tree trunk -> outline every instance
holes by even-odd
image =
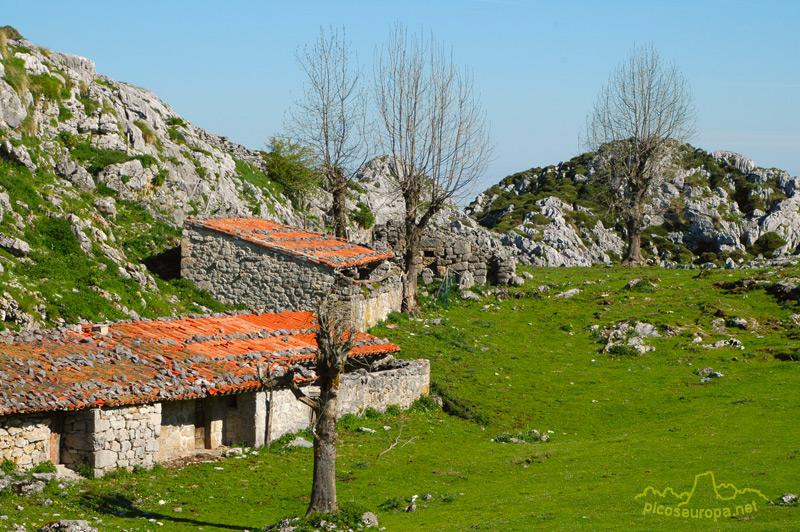
[[[336,491],[336,442],[337,438],[336,417],[338,402],[338,374],[335,379],[321,380],[321,384],[330,383],[330,389],[320,391],[319,403],[320,407],[317,416],[314,444],[314,460],[313,481],[311,498],[306,517],[316,513],[328,513],[338,511]]]
[[[629,220],[627,224],[628,234],[628,247],[626,255],[622,262],[625,264],[631,265],[640,264],[645,262],[641,252],[641,220]]]
[[[346,208],[347,186],[343,176],[339,175],[342,171],[338,169],[334,171],[340,179],[333,187],[332,209],[332,213],[334,220],[334,235],[337,237],[347,239],[347,221]]]
[[[410,228],[407,223],[406,240],[406,247],[404,256],[405,270],[405,274],[403,290],[403,299],[401,309],[402,312],[415,315],[419,312],[419,303],[417,295],[417,291],[418,277],[420,273],[420,256],[421,230],[415,225]]]

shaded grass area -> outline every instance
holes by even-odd
[[[428,307],[421,319],[441,318],[439,325],[398,316],[371,331],[400,345],[406,358],[431,358],[433,386],[454,405],[447,414],[426,402],[409,412],[346,418],[341,421],[337,472],[339,501],[353,501],[376,512],[386,530],[520,530],[789,530],[800,518],[798,507],[762,505],[746,519],[684,520],[643,514],[643,503],[634,498],[649,486],[687,492],[698,474],[713,470],[717,481],[758,490],[773,500],[800,488],[800,432],[796,420],[800,396],[798,362],[776,358],[776,353],[798,353],[800,333],[791,316],[800,311],[796,302],[781,303],[758,284],[745,291],[732,288],[738,280],[754,277],[769,281],[800,274],[799,270],[698,272],[651,269],[530,269],[536,278],[500,301],[493,295],[480,302],[452,304],[447,308]],[[0,501],[11,522],[49,520],[54,512],[66,517],[99,517],[105,529],[152,530],[160,520],[165,530],[256,530],[281,518],[305,513],[310,489],[313,451],[273,448],[236,460],[83,482],[54,497],[58,510],[26,502],[24,515]],[[656,350],[636,357],[603,354],[600,337],[591,326],[610,327],[624,320],[649,322],[669,336],[645,340]],[[530,435],[533,428],[550,437],[549,442],[507,443],[513,435]],[[726,375],[703,385],[695,370],[709,366]],[[733,337],[741,341],[745,349],[700,347]],[[713,330],[720,320],[747,319],[747,330],[728,325],[724,332]],[[635,276],[648,278],[647,290],[624,290],[624,285]],[[568,300],[553,296],[572,287],[583,291]],[[413,441],[377,458],[400,435],[401,442]],[[419,495],[416,513],[403,512],[414,494]],[[552,287],[549,295],[533,295],[539,283]]]

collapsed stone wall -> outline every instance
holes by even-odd
[[[26,469],[51,458],[51,425],[52,421],[49,416],[0,416],[0,462],[10,460],[16,463],[19,468]]]
[[[437,278],[443,278],[449,270],[458,277],[459,285],[468,288],[475,284],[509,284],[515,276],[516,260],[501,244],[484,229],[472,227],[458,219],[454,219],[445,227],[432,224],[427,227],[421,238],[421,258],[423,270],[423,280],[430,275]],[[394,250],[405,249],[404,233],[400,221],[388,220],[385,224],[374,228],[373,241],[377,247],[381,243]],[[424,269],[430,270],[430,274],[425,273]]]
[[[277,250],[269,249],[216,231],[185,225],[183,230],[181,270],[181,276],[213,294],[217,299],[227,304],[245,304],[255,309],[273,312],[289,310],[315,310],[317,303],[335,283],[335,273],[332,267],[303,260]]]

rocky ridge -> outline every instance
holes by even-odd
[[[797,194],[800,178],[779,170],[758,167],[755,162],[735,152],[717,151],[710,154],[685,144],[678,151],[678,170],[663,183],[646,211],[643,250],[653,262],[668,265],[691,262],[733,266],[760,254],[769,257],[787,257],[795,254],[800,244],[800,198]],[[590,152],[553,166],[536,168],[510,176],[478,196],[465,211],[483,225],[503,234],[502,241],[525,263],[538,266],[585,266],[617,260],[624,250],[626,234],[624,225],[608,213],[602,202],[602,186],[593,179],[598,166]]]

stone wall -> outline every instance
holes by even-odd
[[[359,330],[365,330],[385,320],[390,313],[400,311],[402,302],[403,287],[399,276],[394,276],[375,286],[368,288],[368,284],[360,284],[351,298],[353,304],[352,313],[354,326]]]
[[[160,436],[159,449],[155,459],[160,460],[196,450],[195,449],[195,418],[196,400],[184,400],[182,401],[168,401],[161,404]]]
[[[409,408],[416,399],[429,393],[430,383],[430,361],[423,359],[410,361],[397,360],[395,366],[389,369],[370,372],[361,370],[343,375],[340,380],[340,388],[338,410],[340,416],[349,413],[359,413],[369,407],[381,412],[385,411],[388,406],[395,405],[403,409]]]
[[[448,270],[458,277],[459,284],[468,288],[475,284],[509,284],[515,274],[516,260],[495,238],[491,237],[485,229],[469,227],[460,221],[455,219],[446,230],[430,224],[421,237],[421,257],[423,269],[429,269],[433,277],[442,278]],[[384,225],[373,228],[373,244],[380,249],[382,244],[396,250],[405,249],[404,234],[400,223],[390,220]],[[421,278],[426,281],[426,274]]]
[[[181,276],[213,294],[219,300],[228,304],[245,304],[252,308],[266,311],[303,310],[315,310],[317,302],[326,294],[335,281],[335,273],[331,267],[302,260],[290,254],[260,246],[213,230],[185,225],[183,229],[181,271]]]
[[[350,413],[358,414],[369,408],[383,412],[390,404],[406,409],[418,398],[429,393],[430,379],[430,364],[428,360],[422,359],[411,361],[397,360],[393,366],[384,370],[369,372],[362,370],[342,375],[340,382],[338,412],[339,416]],[[309,427],[312,419],[310,408],[297,400],[290,390],[279,390],[274,392],[273,417],[271,425],[271,439],[273,440],[285,434],[300,431]],[[308,395],[313,395],[319,391],[312,387],[302,390]]]
[[[51,425],[52,421],[49,416],[15,416],[0,416],[0,462],[7,460],[14,461],[18,467],[23,469],[31,467],[41,462],[51,459]]]
[[[137,466],[148,468],[153,466],[160,447],[162,403],[155,404],[90,410],[94,423],[92,437],[93,456],[89,463],[94,467],[95,476],[100,476],[115,469]]]

